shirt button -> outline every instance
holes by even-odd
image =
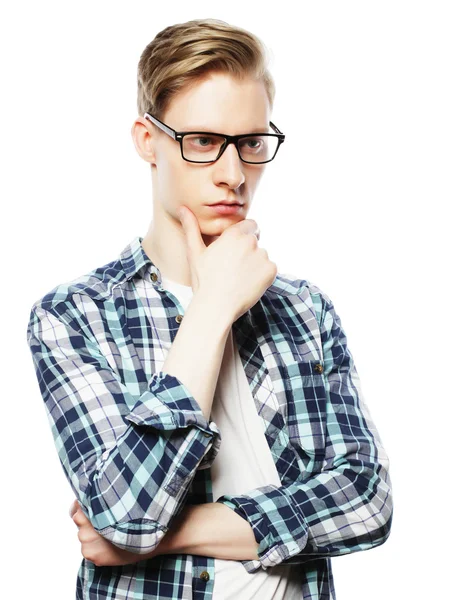
[[[205,581],[209,581],[209,579],[210,577],[208,572],[207,571],[203,571],[200,575],[200,578]]]
[[[157,281],[158,277],[157,273],[153,272],[152,272],[150,276],[152,281],[154,282]]]
[[[314,370],[318,373],[322,373],[323,371],[323,366],[319,363],[314,366]]]
[[[179,314],[175,317],[175,319],[177,323],[181,323],[182,319],[183,319],[183,315]]]
[[[211,437],[211,434],[209,432],[205,432],[204,430],[203,435],[206,437]]]

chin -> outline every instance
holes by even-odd
[[[237,223],[245,219],[246,217],[242,215],[230,215],[228,216],[216,216],[210,220],[203,219],[199,223],[201,231],[204,235],[215,236],[221,235],[223,231],[235,223]]]

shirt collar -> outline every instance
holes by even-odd
[[[159,281],[160,277],[160,271],[145,252],[141,244],[143,237],[137,235],[131,242],[127,244],[120,254],[120,259],[123,270],[126,276],[126,281],[138,274],[143,276],[145,271],[149,270],[150,275],[155,272]]]
[[[131,279],[138,274],[142,277],[147,273],[150,278],[151,282],[158,286],[161,285],[161,275],[159,269],[145,252],[141,244],[143,237],[137,236],[130,241],[120,254],[120,261],[127,280]],[[299,291],[299,287],[306,283],[305,280],[293,279],[289,277],[288,279],[283,275],[277,273],[276,277],[271,285],[267,290],[281,296],[297,293]]]

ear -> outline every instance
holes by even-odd
[[[147,120],[142,117],[137,117],[132,126],[131,131],[133,142],[138,153],[142,159],[151,164],[156,164],[156,157],[154,148],[155,136],[151,128],[151,124]]]

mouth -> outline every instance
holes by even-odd
[[[243,206],[244,204],[243,202],[233,201],[222,200],[215,203],[210,204],[207,206],[219,206],[217,205],[226,206]]]
[[[217,204],[207,205],[207,208],[209,208],[213,211],[219,214],[224,215],[231,215],[239,213],[243,209],[244,204],[236,203],[215,203]]]

